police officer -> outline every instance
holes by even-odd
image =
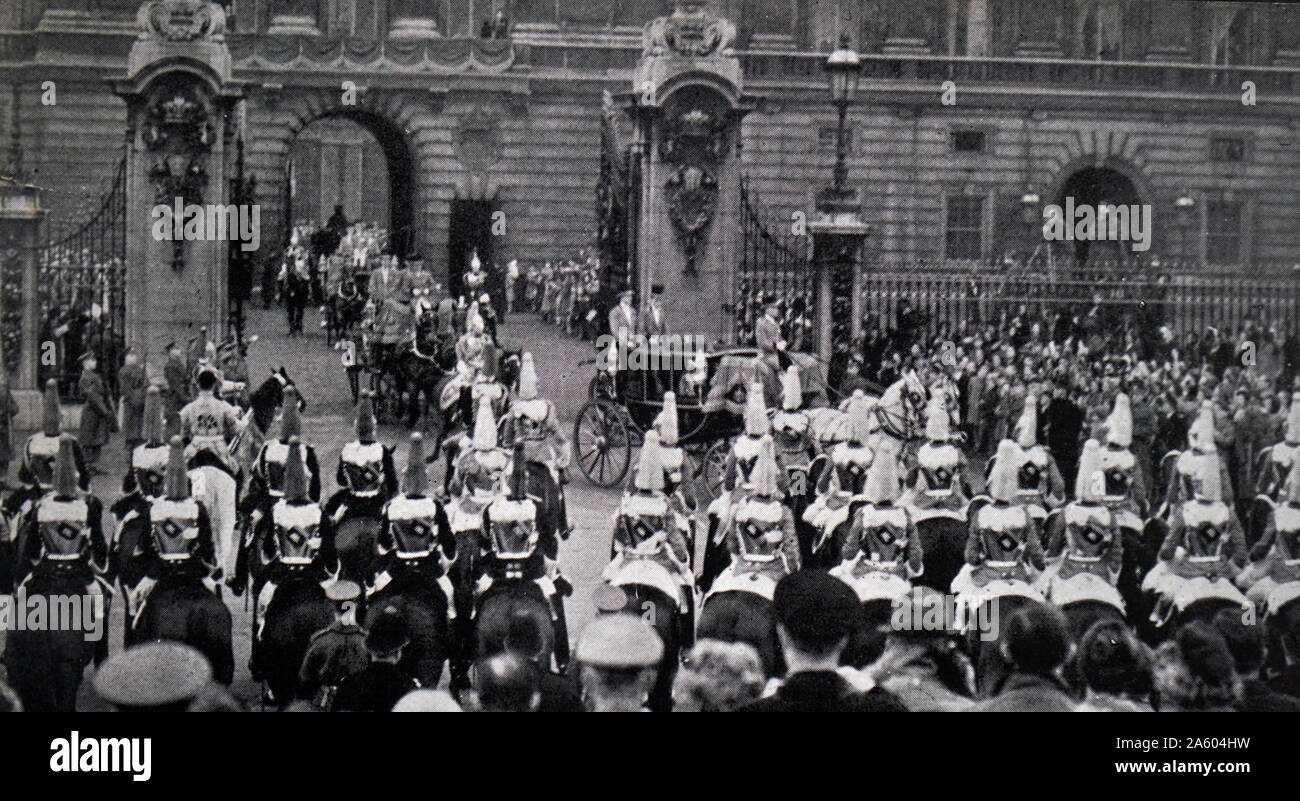
[[[409,644],[409,628],[396,608],[391,606],[383,608],[373,619],[365,638],[365,644],[369,657],[369,665],[343,680],[335,697],[333,709],[339,711],[389,712],[403,696],[419,687],[418,682],[398,668],[404,648]]]
[[[212,669],[202,654],[190,646],[175,641],[162,641],[142,644],[127,649],[109,658],[94,675],[93,684],[96,694],[122,711],[186,711],[212,680]]]
[[[366,633],[356,621],[357,605],[362,593],[361,587],[352,581],[340,580],[328,584],[325,589],[327,599],[334,604],[335,619],[329,626],[313,634],[299,672],[299,697],[311,701],[314,708],[324,711],[331,711],[339,687],[347,678],[364,670],[369,665],[369,654],[366,647]]]
[[[577,645],[576,658],[579,663],[583,699],[590,712],[622,712],[645,711],[645,705],[656,679],[657,668],[663,656],[664,645],[657,632],[638,617],[623,613],[600,615],[588,625]]]

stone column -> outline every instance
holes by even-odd
[[[17,299],[0,290],[0,319],[6,323],[0,326],[0,334],[9,334],[10,328],[7,322],[16,314],[18,318],[17,341],[12,343],[21,349],[17,375],[11,377],[10,385],[19,408],[19,414],[15,424],[17,428],[30,428],[39,424],[41,394],[37,386],[37,361],[40,352],[37,247],[41,222],[44,214],[40,204],[39,191],[34,187],[12,182],[0,182],[0,281],[6,290],[12,281],[18,288]],[[8,369],[6,348],[11,344],[0,335],[0,369]],[[13,299],[22,304],[19,311],[8,306]]]
[[[837,197],[830,189],[819,196],[813,222],[808,225],[814,244],[814,266],[817,271],[818,356],[828,367],[828,382],[830,386],[838,386],[851,345],[861,334],[862,304],[862,260],[863,248],[870,229],[861,217],[861,202],[855,189],[844,197]]]

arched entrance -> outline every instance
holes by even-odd
[[[350,222],[362,221],[388,227],[394,254],[410,255],[414,246],[414,160],[411,149],[400,127],[383,116],[363,109],[338,109],[319,115],[298,131],[291,141],[285,165],[284,201],[286,233],[301,221],[324,225],[339,204]]]
[[[1064,209],[1067,198],[1072,198],[1075,208],[1088,205],[1095,209],[1103,205],[1124,206],[1139,205],[1143,202],[1137,188],[1131,179],[1120,171],[1110,167],[1086,167],[1071,174],[1065,181],[1055,202]],[[1127,243],[1120,242],[1076,240],[1073,244],[1075,259],[1082,264],[1090,259],[1120,261],[1130,252]]]

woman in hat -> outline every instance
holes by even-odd
[[[84,400],[80,422],[78,436],[85,458],[87,470],[93,475],[102,475],[103,471],[97,465],[100,449],[109,441],[110,433],[118,430],[117,420],[108,396],[104,382],[97,372],[98,359],[93,352],[87,352],[81,356],[82,371],[78,384],[78,389]]]

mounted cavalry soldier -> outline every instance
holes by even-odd
[[[1024,402],[1024,409],[1015,429],[1015,443],[1020,450],[1016,461],[1020,464],[1017,479],[1019,502],[1027,507],[1037,523],[1041,524],[1048,512],[1063,505],[1066,497],[1063,479],[1051,452],[1037,441],[1038,404],[1035,395],[1026,395]]]
[[[254,517],[254,524],[284,495],[283,486],[290,441],[301,436],[301,425],[297,389],[290,384],[284,388],[284,399],[279,426],[278,438],[267,442],[263,445],[254,463],[249,489],[242,505],[244,513]],[[320,473],[315,450],[311,445],[301,445],[309,497],[314,503],[320,500]]]
[[[1103,468],[1102,448],[1095,439],[1089,439],[1084,446],[1076,478],[1075,499],[1063,508],[1063,525],[1052,532],[1047,548],[1047,557],[1051,562],[1041,578],[1038,587],[1051,602],[1059,606],[1075,601],[1088,599],[1107,601],[1123,612],[1126,607],[1115,588],[1123,562],[1123,544],[1116,515],[1106,502],[1106,474]]]
[[[928,406],[926,421],[926,442],[919,447],[907,480],[908,489],[901,503],[910,509],[914,522],[939,516],[945,516],[965,522],[968,496],[963,476],[966,462],[964,454],[953,443],[950,428],[950,412],[942,402],[935,398]]]
[[[921,542],[909,509],[898,502],[902,495],[896,459],[882,458],[872,461],[861,496],[866,502],[856,510],[840,555],[841,563],[829,571],[854,588],[862,602],[895,598],[905,595],[911,588],[911,580],[923,574],[924,566]]]
[[[391,448],[376,440],[375,434],[376,424],[371,393],[363,392],[357,406],[355,422],[356,439],[345,444],[340,454],[335,480],[340,488],[327,502],[324,509],[325,513],[336,526],[345,520],[355,517],[380,518],[385,504],[398,492],[398,479]]]
[[[1174,459],[1166,499],[1166,509],[1171,515],[1182,503],[1194,499],[1196,483],[1201,480],[1202,464],[1214,464],[1219,473],[1216,483],[1225,503],[1233,504],[1232,486],[1225,466],[1219,456],[1216,438],[1213,401],[1207,400],[1202,403],[1195,421],[1187,431],[1188,450],[1178,453]],[[1175,455],[1171,454],[1165,457],[1164,462],[1168,462]]]
[[[735,507],[727,534],[727,547],[732,561],[717,577],[709,590],[714,593],[737,589],[754,579],[750,575],[761,576],[774,584],[784,577],[799,570],[801,565],[793,515],[783,501],[783,494],[780,484],[780,471],[775,459],[774,446],[770,438],[765,438],[749,474],[749,492]]]
[[[20,556],[15,550],[20,531],[25,527],[27,518],[38,500],[53,488],[55,464],[62,440],[62,417],[57,381],[53,379],[46,382],[43,399],[43,428],[29,436],[24,446],[18,476],[23,486],[8,495],[3,504],[4,526],[0,530],[0,595],[12,590],[18,578],[15,571],[20,568]],[[74,439],[72,443],[75,475],[82,490],[89,490],[90,478],[79,443]]]
[[[462,547],[468,546],[467,537],[476,537],[482,526],[483,509],[493,500],[510,458],[498,445],[498,435],[490,401],[485,398],[481,402],[475,421],[472,449],[462,453],[458,459],[450,485],[451,495],[453,499],[450,520],[452,530]]]
[[[164,435],[164,422],[161,391],[152,385],[146,392],[141,423],[141,435],[144,441],[135,447],[130,454],[130,468],[123,481],[124,494],[109,508],[116,520],[115,547],[120,548],[124,541],[125,527],[134,519],[147,520],[150,502],[163,495],[166,473],[170,458],[170,447]],[[133,540],[127,548],[134,549]]]
[[[457,543],[443,506],[429,493],[425,469],[423,437],[414,432],[410,437],[410,445],[400,493],[387,502],[382,513],[382,526],[376,542],[380,562],[371,593],[381,592],[401,570],[413,570],[427,580],[426,587],[442,592],[451,618],[457,613],[453,605],[453,586],[448,574],[457,554]]]
[[[1245,579],[1248,574],[1258,578],[1248,584],[1248,598],[1258,606],[1267,610],[1276,610],[1300,596],[1300,459],[1292,458],[1285,499],[1275,507],[1263,534],[1250,553],[1252,564],[1250,569],[1242,574],[1241,579]],[[1243,581],[1239,580],[1238,586],[1243,586]]]
[[[195,493],[204,499],[216,539],[219,574],[235,574],[238,546],[235,533],[237,512],[238,470],[230,453],[230,445],[240,431],[238,410],[216,396],[222,380],[214,367],[208,364],[199,370],[197,378],[197,397],[180,411],[181,433],[188,446],[189,469],[196,473]]]
[[[665,493],[665,470],[662,461],[663,452],[656,431],[647,432],[632,482],[633,490],[624,494],[614,524],[612,538],[614,557],[604,571],[603,578],[616,586],[626,583],[635,583],[623,572],[639,560],[650,560],[666,570],[670,581],[658,582],[637,573],[637,581],[649,581],[677,603],[690,624],[682,628],[687,631],[694,631],[694,578],[690,566],[690,547],[677,518],[670,499]]]
[[[1300,450],[1300,391],[1292,394],[1283,441],[1263,450],[1259,456],[1260,468],[1256,491],[1258,495],[1262,495],[1278,502],[1288,494],[1287,481]]]
[[[687,533],[688,554],[694,555],[694,516],[697,506],[696,499],[684,477],[685,463],[685,452],[679,443],[679,425],[675,392],[664,392],[662,409],[655,419],[652,430],[659,436],[659,460],[662,468],[664,485],[663,490],[676,519],[678,528]]]
[[[1221,482],[1222,470],[1217,453],[1212,452],[1196,459],[1190,497],[1172,508],[1168,533],[1158,555],[1159,561],[1144,579],[1142,588],[1157,594],[1157,606],[1152,615],[1152,621],[1163,625],[1176,610],[1186,609],[1194,601],[1212,598],[1248,605],[1247,599],[1233,584],[1247,558],[1243,529],[1231,506],[1225,502]]]
[[[1037,523],[1021,491],[1020,479],[1023,449],[1008,438],[1000,443],[987,484],[987,493],[992,502],[979,508],[971,517],[966,549],[966,564],[952,583],[952,590],[960,595],[977,598],[987,585],[996,580],[1016,582],[1016,593],[1041,601],[1041,596],[1029,586],[1046,566]]]
[[[560,536],[567,538],[570,528],[568,522],[563,486],[567,483],[566,471],[570,460],[570,445],[561,428],[557,412],[552,402],[539,396],[538,380],[532,354],[525,352],[522,356],[517,396],[510,405],[507,415],[504,436],[507,441],[514,442],[523,441],[526,460],[546,466],[552,479]],[[548,505],[553,498],[547,498]]]
[[[1133,422],[1129,398],[1126,394],[1120,393],[1115,397],[1114,408],[1105,423],[1105,448],[1099,451],[1099,468],[1104,478],[1102,499],[1115,516],[1116,525],[1141,533],[1145,521],[1147,492],[1142,472],[1134,456],[1129,450],[1132,440]]]
[[[459,408],[462,425],[468,430],[475,412],[473,390],[487,364],[494,361],[494,350],[485,333],[485,325],[476,304],[472,304],[466,316],[466,331],[455,344],[456,372],[443,390],[442,407],[447,409],[449,398],[455,398]]]
[[[817,528],[819,533],[812,550],[816,553],[830,540],[837,527],[851,519],[856,496],[865,485],[868,469],[876,457],[869,443],[876,428],[873,400],[866,398],[861,390],[856,390],[846,403],[847,439],[835,445],[829,454],[830,464],[818,479],[817,498],[804,513],[803,518]]]

